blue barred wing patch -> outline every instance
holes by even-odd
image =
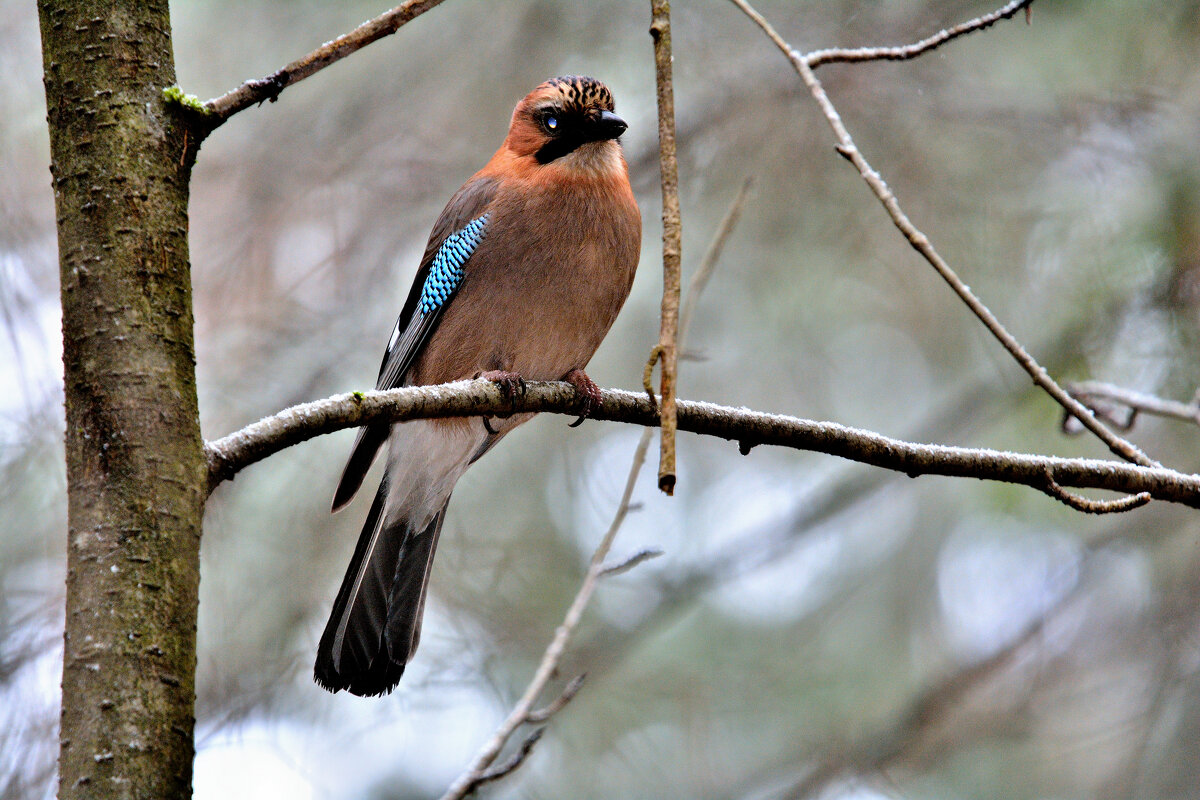
[[[421,313],[428,314],[440,308],[455,291],[462,279],[464,266],[486,234],[486,227],[491,214],[485,213],[467,224],[460,230],[447,237],[433,257],[428,275],[423,286],[418,308]]]

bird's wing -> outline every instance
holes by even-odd
[[[490,178],[476,178],[465,184],[451,199],[435,223],[420,266],[383,356],[376,387],[381,390],[402,386],[408,371],[437,326],[443,310],[461,281],[465,265],[479,243],[486,235],[490,217],[488,207],[496,194],[497,180]],[[338,510],[350,501],[362,482],[380,447],[387,438],[389,423],[377,423],[360,429],[334,497],[333,510]]]

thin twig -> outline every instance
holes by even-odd
[[[644,366],[642,383],[644,391],[652,407],[657,413],[659,408],[657,396],[654,392],[652,380],[654,368],[659,361],[662,355],[662,345],[656,344],[652,349]]]
[[[547,706],[530,712],[526,715],[526,723],[537,724],[546,722],[568,704],[582,687],[586,679],[586,674],[580,674],[570,681],[559,696]]]
[[[659,404],[661,437],[658,483],[660,490],[669,495],[673,494],[676,481],[676,463],[675,442],[677,410],[676,404],[677,350],[681,278],[681,222],[678,189],[672,73],[672,59],[669,0],[651,0],[652,19],[650,33],[653,40],[656,74],[662,210],[663,269],[664,279],[661,307],[659,350],[661,400]]]
[[[1096,514],[1102,514],[1126,512],[1143,506],[1150,502],[1152,496],[1145,492],[1112,500],[1097,500],[1086,498],[1068,491],[1057,483],[1052,472],[1047,469],[1045,492],[1069,507],[1085,513]]]
[[[1069,395],[1013,336],[957,275],[935,249],[926,235],[917,228],[902,210],[896,197],[881,176],[868,162],[858,149],[839,115],[803,54],[794,50],[746,0],[730,0],[759,27],[786,56],[820,107],[835,135],[838,152],[853,164],[886,210],[893,222],[915,250],[922,255],[1037,384],[1107,445],[1112,452],[1125,460],[1144,466],[1159,466],[1133,444],[1117,435],[1105,425],[1085,406]]]
[[[379,39],[395,33],[400,27],[441,3],[444,0],[407,0],[391,10],[358,26],[353,30],[325,44],[308,54],[264,78],[247,81],[239,87],[204,103],[205,107],[216,120],[217,126],[236,113],[256,104],[268,101],[274,102],[283,89],[311,75]]]
[[[1109,420],[1111,424],[1128,430],[1133,426],[1138,415],[1142,413],[1173,419],[1200,425],[1200,391],[1187,403],[1170,400],[1096,380],[1066,384],[1067,391],[1090,408],[1099,416]],[[1073,418],[1068,417],[1063,420],[1063,431],[1069,434],[1078,434],[1077,423],[1072,426]],[[1117,406],[1127,411],[1122,420],[1116,416]]]
[[[886,60],[898,61],[912,59],[936,48],[958,37],[987,28],[1000,21],[1012,17],[1023,8],[1028,9],[1034,0],[1014,0],[997,10],[939,32],[918,42],[903,46],[851,48],[829,48],[808,53],[804,57],[810,68],[815,70],[826,63],[847,63]]]
[[[508,760],[501,764],[489,769],[474,777],[471,784],[464,793],[464,797],[472,793],[477,789],[486,784],[501,779],[514,771],[522,765],[544,733],[545,728],[538,728],[525,738],[518,750]]]
[[[532,680],[516,705],[468,767],[454,782],[440,800],[460,800],[468,795],[500,753],[508,739],[520,726],[527,723],[534,704],[555,672],[571,636],[578,625],[596,587],[604,567],[603,562],[627,513],[637,477],[649,446],[652,430],[647,428],[638,445],[619,506],[610,526],[591,557],[586,575],[563,621],[545,652]]]
[[[604,566],[600,573],[604,577],[610,577],[626,573],[644,562],[664,555],[664,551],[659,548],[645,548],[620,561]]]

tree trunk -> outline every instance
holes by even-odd
[[[161,91],[175,80],[167,0],[39,0],[39,5],[59,247],[63,323],[69,535],[60,766],[60,798],[177,798],[190,796],[193,751],[195,647],[199,544],[205,471],[197,408],[187,230],[188,182],[197,144],[177,108],[166,104]]]

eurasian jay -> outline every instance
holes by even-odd
[[[542,83],[515,106],[506,140],[489,162],[457,191],[436,221],[417,275],[384,354],[376,388],[435,384],[483,375],[515,393],[523,380],[570,380],[588,406],[599,402],[599,391],[583,370],[614,321],[629,292],[639,258],[641,221],[618,138],[628,126],[616,113],[610,89],[591,77],[567,76]],[[314,677],[323,688],[366,696],[386,694],[395,687],[417,648],[433,555],[454,485],[467,468],[509,431],[533,415],[521,414],[502,419],[460,418],[373,424],[360,429],[332,503],[335,512],[350,502],[381,446],[388,442],[387,466],[319,644]]]

